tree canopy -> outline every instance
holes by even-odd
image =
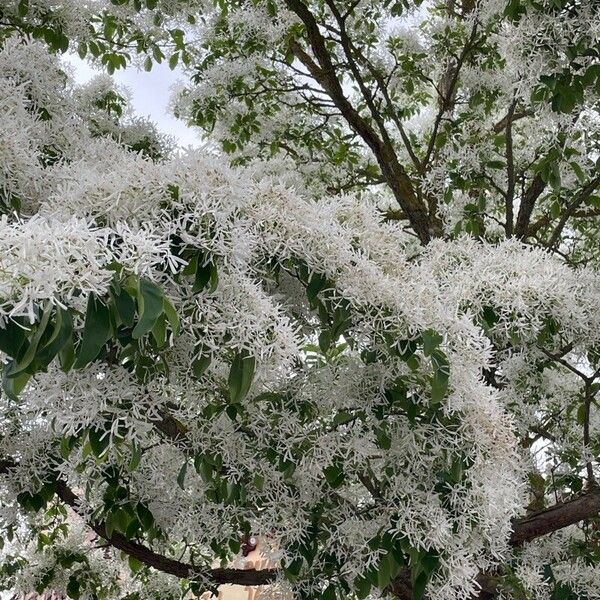
[[[52,590],[76,600],[184,600],[227,583],[262,586],[268,596],[349,600],[388,596],[406,600],[523,599],[588,600],[600,597],[600,309],[600,5],[593,0],[4,0],[0,8],[0,361],[0,589],[26,592]],[[183,151],[149,121],[135,116],[109,74],[128,65],[150,69],[164,60],[186,78],[171,102],[176,115],[205,133],[205,147]],[[74,50],[108,72],[77,86],[61,55]],[[239,550],[249,535],[259,535],[273,568],[247,568]]]

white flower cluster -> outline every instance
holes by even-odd
[[[368,550],[367,542],[384,528],[407,540],[413,549],[438,553],[440,563],[427,592],[438,600],[465,598],[476,589],[475,575],[507,558],[511,520],[522,512],[527,464],[517,446],[512,409],[520,418],[523,401],[517,389],[498,391],[483,381],[503,343],[518,334],[522,346],[533,349],[550,318],[579,349],[598,344],[600,278],[594,270],[574,270],[514,240],[493,245],[470,238],[435,242],[420,251],[397,224],[383,222],[376,204],[350,196],[335,196],[315,202],[267,176],[258,181],[251,170],[231,169],[204,149],[156,162],[112,139],[92,136],[87,126],[96,108],[84,91],[60,90],[83,114],[73,123],[50,101],[50,130],[63,132],[63,141],[52,138],[59,159],[40,167],[45,126],[38,113],[54,83],[34,79],[48,60],[36,44],[20,45],[9,40],[0,51],[0,61],[24,63],[27,77],[0,70],[0,101],[12,108],[0,114],[0,142],[20,134],[18,152],[0,150],[0,170],[5,194],[19,195],[28,202],[26,211],[6,210],[0,222],[0,318],[25,316],[34,324],[38,307],[52,304],[73,309],[79,329],[90,293],[106,298],[113,279],[145,278],[159,285],[181,319],[181,332],[154,356],[143,338],[115,365],[107,358],[64,374],[56,365],[34,375],[19,398],[17,411],[3,396],[0,426],[0,453],[21,459],[13,479],[0,475],[0,488],[27,492],[51,465],[86,496],[89,514],[102,509],[109,469],[126,472],[129,496],[146,503],[166,540],[154,541],[155,549],[211,564],[211,542],[236,539],[240,523],[249,523],[289,565],[296,556],[289,548],[306,538],[316,507],[327,498],[323,530],[330,552],[342,562],[342,574],[352,580],[381,559],[380,549]],[[321,278],[331,312],[347,313],[347,342],[320,362],[311,363],[306,349],[325,328],[307,301],[305,288]],[[435,407],[428,392],[440,369],[423,349],[408,363],[395,350],[433,329],[449,369],[448,391]],[[257,360],[248,396],[225,407],[232,362],[243,351]],[[76,446],[56,468],[56,448],[65,438],[103,429],[107,452],[96,461],[87,445]],[[404,383],[419,418],[409,418],[407,411],[381,417],[389,390],[399,381]],[[571,570],[557,570],[557,578],[590,588],[598,576],[577,563]],[[226,474],[225,491],[233,501],[205,500],[217,494],[207,470]],[[342,462],[345,476],[333,495],[322,473]],[[186,430],[176,444],[163,432],[166,411]],[[235,496],[251,476],[261,503],[255,507]],[[195,290],[184,269],[193,264],[210,274],[201,290]],[[511,352],[502,363],[499,376],[526,369]],[[176,586],[159,577],[147,589],[169,598]],[[544,383],[548,396],[570,387],[548,376]],[[385,358],[368,364],[361,358],[362,351],[380,352]],[[212,359],[200,375],[192,372],[200,357]],[[36,106],[23,103],[27,84],[36,96]],[[370,477],[384,486],[378,495],[363,482]],[[0,513],[6,524],[16,516],[13,505]],[[130,367],[141,355],[140,363],[151,375]],[[191,459],[211,460],[194,471]],[[33,562],[25,583],[36,581]],[[312,568],[328,566],[320,555]],[[9,95],[21,89],[12,105]],[[489,310],[494,322],[483,323]],[[18,115],[17,130],[9,123]]]
[[[34,307],[49,302],[64,306],[71,303],[75,295],[94,293],[102,295],[107,291],[112,274],[106,268],[112,257],[107,245],[109,232],[91,226],[86,220],[74,218],[62,222],[35,217],[23,222],[11,222],[5,215],[0,218],[0,279],[1,317],[27,316],[30,321],[34,322]]]

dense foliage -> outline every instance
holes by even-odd
[[[0,345],[2,373],[0,404],[0,590],[53,590],[74,599],[189,599],[224,582],[264,586],[263,594],[332,600],[385,596],[437,600],[476,598],[591,600],[600,597],[600,422],[599,123],[600,98],[599,5],[592,0],[373,1],[369,0],[91,0],[5,0],[0,7]],[[175,113],[206,132],[206,147],[184,152],[128,108],[126,95],[105,74],[77,87],[60,55],[72,50],[107,70],[166,61],[188,77],[172,101]],[[274,568],[246,569],[239,549],[249,535],[258,535]]]

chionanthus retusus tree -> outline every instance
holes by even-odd
[[[0,405],[0,588],[10,592],[51,590],[74,599],[156,600],[192,598],[225,582],[259,586],[276,597],[346,599],[385,596],[419,600],[516,599],[590,600],[600,597],[600,407],[600,202],[599,187],[600,7],[594,0],[217,0],[3,0],[0,6],[0,339],[2,382]],[[59,55],[73,49],[111,72],[132,62],[149,68],[165,59],[188,79],[173,99],[174,113],[206,131],[207,147],[184,153],[127,108],[126,97],[105,75],[76,87]],[[239,546],[249,534],[259,535],[274,568],[245,570]]]

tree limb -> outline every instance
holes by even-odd
[[[593,489],[577,497],[565,502],[558,503],[551,507],[515,521],[512,534],[509,543],[513,546],[519,546],[525,543],[554,532],[588,518],[596,516],[600,511],[600,489]]]
[[[425,206],[417,197],[411,181],[403,166],[399,162],[392,144],[381,139],[368,121],[363,118],[346,97],[339,81],[325,41],[315,18],[306,5],[300,0],[286,0],[287,7],[298,16],[305,26],[307,36],[314,59],[308,54],[296,40],[291,40],[288,45],[294,54],[304,65],[312,76],[329,95],[348,123],[371,149],[388,184],[400,206],[407,215],[412,226],[422,243],[426,244],[442,231],[432,231],[432,222]]]
[[[115,531],[109,536],[102,521],[88,524],[94,531],[113,546],[145,564],[163,572],[187,579],[205,577],[219,585],[224,583],[255,586],[269,584],[273,582],[277,574],[277,569],[254,570],[217,568],[203,571],[192,565],[175,560],[157,553],[143,545],[130,540]],[[600,488],[593,488],[578,497],[565,502],[560,502],[549,508],[514,521],[513,532],[509,540],[510,545],[518,546],[561,529],[597,515],[600,511]],[[412,592],[409,573],[403,571],[391,585],[390,590],[402,599],[410,600]],[[77,512],[80,506],[79,499],[63,480],[57,481],[57,495],[66,504],[70,506]],[[0,475],[5,474],[17,464],[9,459],[2,459],[0,463]]]
[[[526,237],[528,233],[530,220],[536,201],[545,189],[546,185],[540,174],[536,174],[522,197],[517,217],[515,229],[515,235],[520,238]]]
[[[86,523],[97,535],[107,541],[111,546],[162,572],[186,579],[197,579],[206,578],[218,585],[225,584],[232,584],[250,586],[268,585],[276,579],[277,569],[241,569],[227,568],[201,569],[193,565],[179,561],[157,553],[142,544],[131,540],[114,530],[109,536],[104,521],[95,521]],[[58,479],[56,485],[56,494],[61,500],[83,518],[80,500],[64,480]],[[17,465],[13,460],[3,459],[0,463],[0,474],[5,474]]]
[[[513,211],[514,195],[516,179],[514,164],[513,142],[512,131],[512,126],[514,113],[516,106],[516,101],[513,101],[510,106],[507,117],[506,134],[506,145],[505,152],[507,167],[507,187],[505,199],[506,215],[506,236],[510,238],[513,234],[514,216]]]
[[[600,184],[600,174],[586,184],[578,194],[573,199],[561,217],[549,240],[548,245],[551,248],[557,244],[561,234],[567,222],[573,215],[585,200],[590,197]]]

